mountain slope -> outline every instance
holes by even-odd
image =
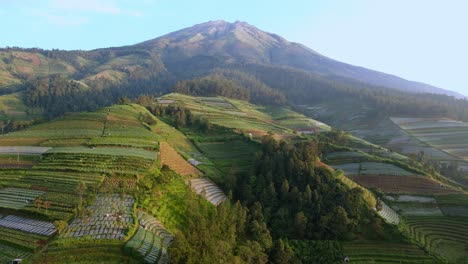
[[[20,85],[23,80],[60,73],[96,85],[96,80],[104,81],[114,85],[127,79],[143,79],[164,73],[171,75],[172,71],[180,71],[181,63],[193,65],[193,68],[204,68],[205,72],[216,67],[238,64],[261,64],[276,66],[284,66],[319,74],[329,79],[344,81],[349,79],[373,85],[391,88],[409,92],[426,93],[436,93],[459,97],[464,97],[457,93],[421,83],[408,81],[398,77],[340,62],[324,56],[301,44],[290,42],[278,35],[265,32],[245,22],[230,23],[223,21],[211,21],[177,31],[154,39],[130,46],[100,49],[91,51],[49,51],[38,49],[6,49],[0,50],[0,87],[3,88],[14,85]]]
[[[328,76],[330,78],[337,78],[342,77],[356,80],[373,85],[382,86],[410,92],[425,93],[436,93],[459,97],[464,97],[457,93],[418,82],[408,81],[399,77],[340,62],[324,56],[300,44],[291,42],[275,34],[264,32],[255,27],[244,22],[229,23],[224,21],[214,21],[200,24],[135,45],[156,50],[161,53],[163,59],[166,63],[201,56],[221,57],[225,62],[234,63],[251,63],[287,66]]]

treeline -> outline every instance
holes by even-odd
[[[157,104],[150,104],[152,105],[147,105],[147,109],[154,115],[164,119],[177,128],[187,127],[191,127],[201,131],[206,132],[210,130],[212,126],[210,122],[206,118],[193,115],[190,109],[180,105],[172,104],[165,106]],[[136,100],[138,104],[141,97]]]
[[[279,67],[255,64],[236,65],[236,70],[248,72],[269,86],[285,94],[289,100],[298,104],[311,104],[324,102],[334,100],[342,100],[345,98],[352,98],[357,100],[363,104],[375,108],[378,113],[385,115],[417,116],[424,117],[447,117],[468,122],[468,101],[463,99],[457,99],[453,97],[444,95],[434,94],[409,93],[390,88],[374,86],[353,80],[340,77],[324,76],[300,70],[284,67]]]
[[[223,96],[231,98],[249,101],[256,104],[269,105],[282,105],[286,103],[286,99],[283,94],[269,87],[253,76],[243,72],[239,71],[221,69],[217,69],[210,74],[204,77],[201,77],[190,80],[178,81],[174,88],[174,92],[197,96]]]
[[[47,119],[59,116],[67,112],[89,111],[93,111],[101,107],[111,105],[117,103],[120,98],[126,97],[132,99],[144,94],[160,94],[170,92],[163,87],[168,87],[165,79],[139,79],[131,81],[125,80],[119,83],[109,87],[106,85],[100,86],[100,90],[93,86],[89,87],[81,82],[68,79],[66,75],[50,75],[52,76],[37,79],[33,81],[26,82],[24,100],[25,104],[33,109],[41,109]]]
[[[318,158],[320,151],[317,144],[312,141],[293,144],[282,141],[278,142],[269,135],[262,142],[262,152],[257,155],[254,162],[254,167],[251,174],[237,176],[232,190],[235,198],[243,202],[253,214],[266,223],[274,239],[284,238],[321,240],[326,239],[347,239],[351,238],[366,225],[377,235],[382,235],[381,222],[372,212],[364,200],[362,191],[358,188],[350,189],[335,177],[329,169],[320,165]]]

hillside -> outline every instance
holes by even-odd
[[[223,97],[195,97],[178,94],[168,94],[156,101],[139,99],[144,106],[133,104],[116,105],[95,111],[72,114],[16,132],[1,136],[0,202],[0,227],[5,235],[0,238],[1,260],[22,257],[28,263],[88,263],[93,260],[108,263],[188,263],[212,263],[218,259],[230,260],[236,258],[241,263],[265,263],[274,259],[288,259],[303,262],[340,263],[345,255],[357,261],[402,261],[436,263],[443,258],[455,263],[466,256],[464,249],[455,255],[447,255],[449,244],[459,247],[466,242],[459,233],[466,230],[464,206],[467,196],[451,181],[429,173],[406,157],[348,135],[340,134],[327,125],[298,113],[286,106],[262,106]],[[409,222],[403,234],[393,225],[403,220]],[[433,221],[452,226],[440,234]],[[437,246],[430,240],[432,232],[438,232]],[[372,207],[380,207],[380,199],[386,203],[376,214]],[[429,204],[417,204],[413,199],[428,200]],[[219,252],[219,243],[227,246]],[[254,249],[236,255],[247,248]],[[414,243],[414,238],[424,249]],[[428,240],[419,241],[424,235]],[[330,220],[339,216],[339,221]]]
[[[337,97],[349,96],[361,98],[360,104],[373,105],[388,99],[393,109],[401,109],[397,102],[415,112],[420,111],[419,105],[424,103],[424,109],[433,109],[433,115],[457,115],[460,120],[467,117],[459,108],[467,106],[460,101],[455,102],[451,96],[462,99],[461,95],[424,84],[407,81],[397,77],[350,65],[330,59],[300,44],[290,42],[277,35],[265,32],[244,22],[229,23],[224,21],[214,21],[200,24],[134,45],[99,49],[88,51],[76,51],[6,48],[0,50],[0,94],[21,99],[16,110],[11,108],[2,112],[5,120],[30,120],[39,118],[43,115],[55,117],[66,112],[95,110],[99,107],[116,103],[120,97],[136,97],[142,94],[160,94],[172,91],[176,82],[209,76],[218,71],[236,71],[221,76],[229,80],[236,79],[239,73],[247,75],[251,81],[253,77],[258,84],[252,89],[271,90],[278,92],[290,102],[302,104],[306,102],[325,102]],[[79,90],[68,89],[58,92],[53,91],[62,86],[42,85],[59,75],[83,88]],[[59,98],[34,98],[35,94],[40,94],[45,97],[60,96]],[[432,98],[424,93],[442,94]],[[414,107],[411,101],[401,100],[407,98],[417,102]],[[27,112],[26,116],[18,116],[20,112]],[[48,109],[59,102],[61,105]],[[422,92],[426,95],[414,95]]]

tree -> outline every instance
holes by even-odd
[[[49,208],[50,208],[51,204],[49,201],[45,201],[43,202],[43,206],[46,210],[46,214]]]
[[[76,189],[76,193],[78,194],[79,198],[79,205],[81,206],[83,202],[83,196],[87,188],[86,183],[84,181],[80,181],[77,186]]]
[[[38,210],[42,207],[43,201],[40,199],[38,198],[34,200],[34,204],[35,206]]]
[[[63,231],[68,225],[69,224],[65,221],[62,220],[58,220],[53,223],[56,228],[58,233],[61,234]]]
[[[293,253],[290,247],[286,244],[284,242],[282,239],[279,239],[275,241],[274,246],[271,251],[270,258],[271,262],[277,264],[290,263],[290,262],[293,258]]]

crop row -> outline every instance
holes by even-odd
[[[414,264],[418,263],[437,263],[433,258],[422,250],[415,246],[410,244],[395,244],[376,242],[362,242],[356,243],[348,242],[343,244],[344,252],[346,256],[348,256],[350,263],[402,263]]]
[[[90,237],[96,239],[123,239],[125,235],[125,231],[133,222],[132,214],[134,199],[127,195],[120,197],[117,195],[105,196],[101,195],[96,198],[94,203],[86,208],[85,215],[74,219],[62,235],[62,237]]]
[[[169,259],[167,250],[173,241],[173,237],[157,219],[145,213],[140,211],[138,215],[140,221],[140,225],[136,233],[127,244],[126,247],[130,248],[142,256],[145,262],[150,263],[168,263]]]

